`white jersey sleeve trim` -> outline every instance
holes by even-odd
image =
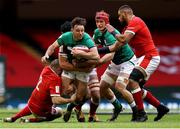
[[[135,34],[136,33],[130,30],[126,30],[125,33],[128,32],[128,33],[132,33],[134,36]]]
[[[60,96],[60,94],[52,94],[49,96]]]

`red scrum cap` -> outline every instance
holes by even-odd
[[[109,14],[102,10],[103,11],[97,12],[96,13],[95,19],[103,19],[107,25],[109,22]]]

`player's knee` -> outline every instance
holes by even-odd
[[[100,83],[98,82],[92,82],[94,83],[89,83],[88,86],[90,92],[95,92],[95,91],[99,92],[100,88]]]
[[[94,101],[92,102],[99,103],[100,101],[100,95],[99,91],[96,91],[91,93],[91,99]]]
[[[125,89],[128,84],[129,81],[127,77],[119,76],[116,81],[116,88],[118,85],[119,88],[124,89]]]
[[[138,84],[143,80],[144,80],[145,77],[143,73],[138,69],[134,68],[130,75],[129,79],[130,79],[138,83]]]
[[[83,101],[84,97],[82,95],[78,94],[76,94],[76,100],[74,100],[78,103]]]

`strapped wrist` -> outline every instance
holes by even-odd
[[[111,52],[108,46],[105,47],[99,48],[98,49],[98,53],[101,54],[106,54]]]

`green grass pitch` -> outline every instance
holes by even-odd
[[[0,109],[0,128],[180,128],[180,114],[168,114],[161,120],[157,122],[154,122],[153,119],[156,116],[151,114],[148,114],[148,119],[146,122],[142,123],[140,123],[130,122],[131,116],[132,115],[124,114],[120,114],[115,122],[107,122],[106,120],[112,116],[110,115],[98,115],[99,119],[103,122],[89,123],[90,122],[81,123],[77,122],[75,114],[73,112],[70,121],[66,123],[63,121],[62,117],[50,122],[34,123],[19,123],[19,120],[13,123],[6,123],[2,122],[2,118],[9,117],[16,113],[19,110],[14,110]],[[88,116],[86,113],[86,121],[88,120]]]

